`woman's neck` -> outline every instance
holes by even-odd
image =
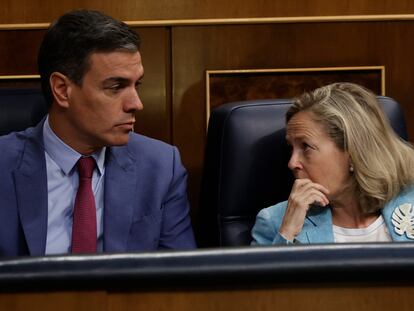
[[[358,212],[358,213],[351,211],[346,208],[338,208],[332,207],[332,214],[333,224],[340,227],[347,228],[365,228],[372,224],[379,217],[379,213],[366,214],[362,212]]]
[[[372,213],[368,214],[364,212],[358,201],[356,199],[356,195],[352,195],[350,196],[343,196],[337,200],[332,200],[331,202],[332,216],[333,224],[340,227],[347,228],[366,228],[375,221],[378,217],[379,213]]]

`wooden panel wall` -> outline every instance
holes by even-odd
[[[339,1],[325,0],[258,0],[254,1],[248,0],[210,0],[206,1],[184,0],[159,0],[155,1],[149,0],[67,0],[63,1],[45,0],[2,0],[0,11],[0,23],[30,23],[49,22],[68,10],[75,8],[84,8],[101,10],[123,20],[160,20],[183,19],[230,18],[265,17],[304,16],[333,15],[395,14],[403,14],[414,13],[414,2],[410,0],[343,0]]]
[[[148,28],[135,28],[143,41],[141,51],[145,75],[143,79],[140,93],[145,109],[137,114],[136,131],[140,133],[160,139],[167,142],[171,142],[171,117],[172,113],[171,108],[171,68],[170,45],[170,29],[166,27],[152,27]]]
[[[43,30],[2,30],[0,33],[0,75],[32,75],[37,74],[37,51],[39,48],[44,32]]]
[[[179,146],[183,161],[189,172],[189,194],[194,225],[198,237],[203,234],[197,230],[201,220],[198,204],[203,162],[206,127],[206,103],[205,70],[246,69],[369,66],[383,65],[386,69],[386,95],[393,97],[400,102],[406,115],[410,140],[414,140],[413,74],[414,60],[412,53],[414,46],[414,17],[410,20],[392,21],[317,22],[277,23],[261,22],[235,25],[217,22],[197,26],[191,23],[181,26],[174,22],[147,27],[136,27],[143,40],[142,52],[145,76],[141,94],[145,110],[138,114],[137,131]],[[212,0],[208,1],[176,0],[145,1],[127,0],[123,1],[75,0],[65,1],[5,0],[0,9],[0,44],[0,75],[25,74],[36,74],[36,53],[45,29],[7,30],[5,24],[32,23],[48,23],[67,10],[80,7],[98,9],[120,19],[133,21],[186,19],[306,16],[320,16],[359,14],[405,14],[414,13],[414,2],[410,0],[357,0],[341,1],[319,0],[309,1],[301,0],[281,1],[267,0],[249,1],[245,0],[235,1]]]

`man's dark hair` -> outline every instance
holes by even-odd
[[[89,68],[89,58],[92,52],[112,52],[118,50],[123,50],[133,52],[139,51],[140,45],[140,39],[137,33],[135,32],[126,24],[100,12],[91,10],[74,10],[63,15],[58,20],[51,24],[44,37],[39,50],[38,59],[38,70],[41,77],[42,90],[49,108],[53,100],[53,97],[49,82],[50,76],[53,72],[59,72],[65,75],[73,82],[81,87],[83,77]]]

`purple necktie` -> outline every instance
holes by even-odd
[[[97,235],[96,211],[94,195],[92,189],[92,177],[95,166],[95,160],[91,157],[83,157],[78,160],[77,165],[79,176],[79,187],[76,196],[73,216],[72,237],[72,253],[96,253]]]

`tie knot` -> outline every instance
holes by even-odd
[[[92,178],[93,171],[95,167],[95,161],[93,157],[82,157],[78,160],[77,165],[80,179],[81,178]]]

